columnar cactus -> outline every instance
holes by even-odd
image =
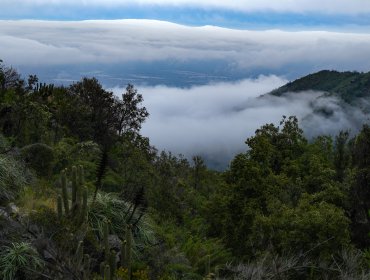
[[[100,265],[100,273],[102,278],[104,279],[104,272],[106,263],[105,262],[101,262]]]
[[[63,170],[61,175],[62,195],[60,199],[58,196],[57,212],[58,210],[58,216],[60,219],[62,214],[62,210],[61,203],[64,207],[64,213],[66,217],[70,217],[75,220],[78,224],[82,224],[85,220],[87,215],[87,196],[88,198],[87,188],[83,185],[85,181],[83,177],[84,172],[82,166],[77,167],[73,166],[72,169],[72,203],[71,208],[69,202],[67,186],[67,179],[66,170]]]
[[[63,205],[62,198],[59,194],[57,200],[57,209],[58,219],[61,220],[63,215]]]
[[[110,250],[108,238],[109,234],[109,227],[107,222],[104,222],[103,227],[103,236],[104,252],[105,260],[108,264],[109,262],[109,260]]]
[[[132,247],[132,226],[130,225],[128,225],[126,231],[126,250],[125,254],[126,258],[125,263],[126,261],[126,267],[128,271],[128,278],[131,279],[131,265]]]
[[[117,269],[116,259],[116,255],[115,251],[112,250],[109,257],[109,264],[111,272],[111,276],[114,277],[115,274]]]
[[[125,239],[121,244],[121,267],[124,268],[127,266],[126,264],[127,258],[127,254],[126,256],[127,251],[126,246],[127,248],[127,242]]]
[[[90,257],[88,254],[84,254],[84,245],[83,241],[79,241],[76,249],[72,258],[71,257],[72,265],[76,271],[77,272],[82,275],[82,279],[85,280],[90,280],[90,273],[91,275],[90,268]]]
[[[79,267],[80,266],[83,259],[83,241],[79,241],[75,254],[75,261],[76,267]]]
[[[205,266],[206,275],[209,275],[210,273],[210,261],[211,263],[210,255],[207,255],[206,258],[206,265],[205,263],[206,268]]]
[[[67,181],[66,172],[67,171],[63,170],[61,175],[62,193],[63,203],[64,205],[65,213],[68,217],[69,213],[69,203],[68,198],[67,185]]]
[[[84,265],[83,276],[83,280],[88,280],[92,279],[90,277],[90,256],[87,254],[85,254],[84,257]]]
[[[106,263],[104,270],[104,280],[112,280],[111,270],[109,265],[107,264]]]
[[[82,205],[80,211],[80,221],[82,224],[85,220],[87,216],[87,203],[88,195],[87,188],[85,187],[83,188],[82,199]]]
[[[77,200],[78,187],[77,180],[77,170],[76,166],[73,166],[72,169],[72,207],[76,207],[78,203]]]

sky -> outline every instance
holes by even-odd
[[[267,122],[279,123],[282,115],[297,115],[310,138],[323,133],[335,134],[340,129],[358,129],[361,123],[368,118],[355,108],[344,108],[338,100],[320,97],[322,93],[305,93],[277,98],[259,96],[302,76],[325,69],[329,70],[370,72],[370,15],[370,0],[236,0],[232,1],[216,0],[124,0],[1,0],[0,19],[0,57],[6,65],[14,67],[25,77],[30,74],[37,74],[42,82],[67,85],[86,77],[97,77],[104,87],[113,90],[119,97],[128,82],[134,84],[144,96],[145,103],[151,115],[141,131],[157,147],[190,157],[194,154],[201,154],[216,166],[224,167],[235,154],[246,149],[244,142],[260,126]],[[329,119],[312,113],[316,106],[324,106],[335,112]]]
[[[0,19],[31,19],[64,20],[109,19],[152,19],[196,26],[207,25],[213,25],[236,28],[269,28],[273,27],[294,29],[305,28],[318,28],[322,27],[334,29],[341,28],[357,29],[361,27],[365,28],[370,25],[370,2],[366,0],[267,0],[234,0],[228,1],[218,0],[88,0],[1,0]]]

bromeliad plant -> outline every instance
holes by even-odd
[[[17,195],[20,190],[26,185],[29,180],[25,174],[24,166],[19,162],[18,162],[12,157],[5,154],[0,154],[0,201],[6,201],[14,199]]]
[[[3,246],[0,251],[0,273],[1,279],[5,280],[24,279],[26,274],[36,274],[44,265],[43,260],[41,260],[36,250],[28,243],[22,242],[17,243],[13,243],[9,246]]]
[[[109,228],[112,233],[116,234],[123,240],[125,239],[126,227],[132,223],[132,230],[135,236],[135,247],[140,248],[144,244],[154,244],[156,241],[153,228],[154,228],[153,223],[146,214],[142,214],[141,211],[137,211],[133,212],[133,205],[121,199],[116,195],[112,193],[104,193],[102,192],[97,195],[96,199],[93,203],[93,207],[90,207],[88,213],[88,220],[90,228],[92,228],[96,235],[100,237],[104,235],[104,225],[105,221],[109,221]]]

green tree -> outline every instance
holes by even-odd
[[[351,173],[350,184],[351,185],[349,194],[350,202],[350,211],[352,234],[352,238],[355,243],[362,248],[370,246],[370,241],[368,237],[368,232],[370,232],[370,217],[368,212],[370,208],[370,130],[370,126],[365,124],[359,134],[355,137],[352,152],[352,162],[353,164]]]
[[[114,115],[114,100],[113,93],[104,90],[96,78],[83,78],[81,81],[70,86],[68,90],[71,95],[78,97],[75,104],[80,111],[82,115],[81,117],[86,120],[85,125],[89,128],[85,130],[90,133],[87,135],[80,135],[83,140],[92,140],[100,144],[108,145],[106,144],[111,141],[112,135],[114,135],[115,116]],[[82,137],[89,137],[84,139]]]
[[[349,225],[349,220],[346,216],[343,210],[329,203],[323,202],[315,202],[316,198],[309,195],[304,195],[297,206],[293,208],[283,205],[276,207],[270,215],[263,215],[259,214],[255,219],[250,240],[254,250],[258,253],[263,253],[267,248],[271,251],[281,254],[288,252],[307,254],[316,258],[330,259],[333,253],[348,246],[350,242]]]
[[[335,152],[334,157],[335,155],[334,161],[336,173],[336,177],[338,181],[343,182],[345,175],[346,169],[349,167],[350,163],[350,152],[348,147],[349,133],[348,131],[342,131],[336,136],[335,141]]]
[[[5,90],[12,89],[18,87],[23,84],[23,82],[20,77],[20,75],[14,68],[3,65],[3,62],[0,58],[0,92],[4,92]]]
[[[117,99],[115,100],[117,119],[116,126],[119,136],[126,132],[139,132],[142,124],[146,119],[149,115],[149,114],[145,107],[139,107],[143,101],[143,97],[140,93],[139,95],[133,85],[129,84],[126,88],[126,92],[122,96],[122,100]]]
[[[295,117],[284,118],[278,127],[272,124],[265,125],[256,131],[255,135],[247,139],[247,143],[250,149],[246,152],[235,157],[225,175],[227,185],[219,189],[218,194],[212,197],[216,201],[207,205],[209,215],[214,215],[218,219],[210,219],[210,232],[217,232],[236,255],[241,257],[252,256],[257,253],[272,247],[281,249],[289,242],[295,243],[294,237],[289,234],[291,230],[288,225],[298,223],[304,218],[308,228],[310,225],[317,230],[316,234],[323,234],[325,227],[333,227],[331,234],[337,233],[341,238],[335,240],[336,244],[347,241],[348,229],[348,222],[341,208],[343,206],[344,192],[340,184],[335,181],[336,174],[333,163],[333,154],[332,141],[330,137],[319,137],[309,144],[305,138]],[[304,211],[300,209],[307,204],[307,195],[315,206],[306,209],[310,211],[307,215],[313,214],[318,208],[323,207],[333,212],[336,218],[328,222],[324,216],[316,221],[312,219],[303,217]],[[299,248],[298,244],[289,248],[293,250],[304,250],[315,245],[315,237]],[[295,234],[297,238],[306,234],[304,227],[297,227]],[[291,219],[281,225],[281,218],[285,215]],[[282,234],[274,237],[268,235],[277,231]],[[264,226],[270,223],[276,223],[268,230]],[[287,238],[283,243],[282,238]],[[266,229],[266,235],[263,234]]]

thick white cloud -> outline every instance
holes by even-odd
[[[208,26],[202,27],[189,27],[163,22],[143,20],[119,20],[109,21],[57,22],[53,21],[0,21],[0,57],[6,64],[31,66],[37,75],[37,65],[49,65],[53,68],[66,67],[65,71],[79,66],[93,64],[119,65],[128,62],[159,62],[164,61],[191,62],[195,60],[204,62],[221,61],[227,62],[228,67],[246,70],[260,69],[264,73],[273,73],[277,69],[284,71],[296,71],[304,68],[306,73],[324,69],[369,71],[370,64],[370,34],[312,31],[290,32],[277,30],[263,31],[234,30]],[[255,97],[281,85],[287,81],[274,76],[261,77],[256,80],[246,80],[234,83],[220,83],[186,89],[159,86],[155,87],[139,87],[140,92],[144,94],[145,102],[151,115],[148,121],[143,127],[143,131],[159,149],[164,149],[189,156],[193,154],[214,155],[219,158],[230,159],[235,153],[245,149],[244,139],[253,134],[255,129],[267,122],[278,122],[282,115],[298,115],[302,120],[302,125],[312,134],[335,132],[340,128],[350,128],[358,126],[365,118],[362,113],[355,109],[347,110],[341,107],[335,99],[316,99],[318,93],[309,93],[298,95],[292,94],[282,98],[272,97],[257,98]],[[319,114],[312,114],[312,104],[333,107],[333,114],[328,120]]]
[[[105,7],[125,7],[135,5],[151,6],[156,5],[171,7],[191,7],[207,9],[213,9],[215,8],[242,11],[246,12],[261,11],[288,12],[304,13],[308,12],[312,12],[324,14],[333,14],[337,13],[344,14],[358,14],[370,12],[370,4],[368,0],[272,0],[231,0],[229,1],[221,0],[137,0],[2,0],[2,7],[16,7],[19,9],[31,9],[36,6],[72,6],[77,7],[82,6],[88,8],[92,6]]]
[[[151,87],[139,87],[139,92],[143,94],[145,105],[150,113],[150,117],[142,128],[142,133],[150,138],[151,142],[159,149],[183,154],[189,158],[198,154],[207,158],[214,166],[225,167],[235,154],[247,150],[244,140],[254,134],[255,130],[266,123],[273,123],[278,124],[283,115],[293,115],[297,116],[308,137],[331,134],[335,135],[342,129],[351,129],[354,133],[367,118],[358,108],[345,106],[336,99],[331,97],[322,98],[320,92],[291,93],[282,97],[268,96],[259,97],[263,94],[288,82],[276,76],[261,76],[256,79],[249,79],[232,83],[219,83],[185,89],[161,86]],[[323,109],[327,112],[331,112],[331,116],[325,116],[317,112]],[[118,95],[122,93],[122,89],[116,88],[112,90]]]
[[[169,60],[190,62],[194,60],[203,61],[217,60],[227,62],[229,66],[249,70],[258,68],[268,70],[264,71],[270,74],[269,70],[280,69],[293,65],[305,68],[310,72],[321,69],[355,70],[364,71],[370,69],[370,60],[366,59],[370,54],[370,34],[313,31],[291,32],[277,30],[261,31],[233,30],[209,26],[199,27],[189,27],[165,22],[144,20],[89,21],[74,22],[42,21],[0,21],[0,56],[7,63],[15,65],[55,64],[74,65],[85,63],[123,63],[129,61],[160,61]]]

